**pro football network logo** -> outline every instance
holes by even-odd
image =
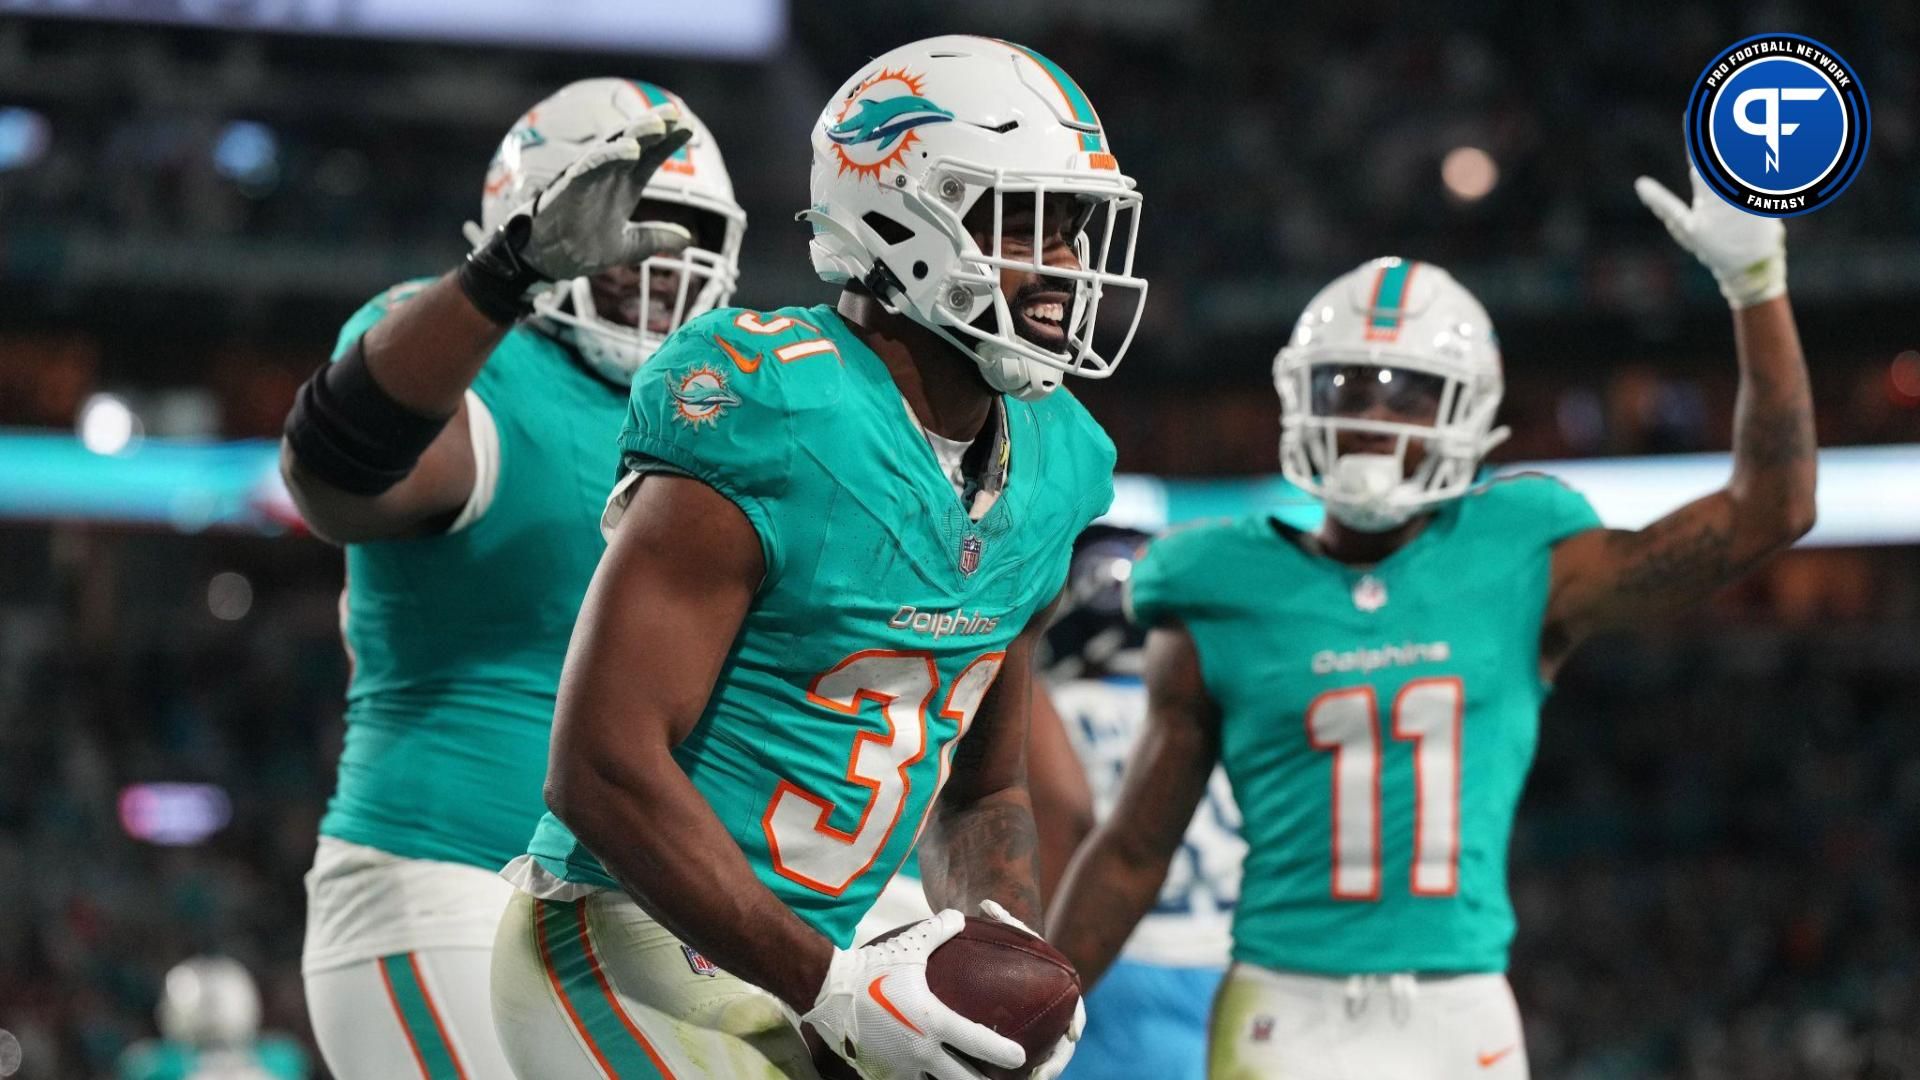
[[[1864,160],[1871,126],[1867,97],[1854,69],[1821,42],[1795,34],[1764,34],[1738,41],[1713,59],[1698,78],[1687,107],[1685,124],[1690,160],[1710,187],[1728,203],[1758,216],[1787,217],[1808,213],[1831,202],[1853,181]]]
[[[919,139],[916,129],[926,125],[953,121],[954,115],[923,96],[924,78],[903,69],[885,69],[862,81],[840,107],[826,133],[840,161],[840,173],[851,172],[877,181],[886,167],[899,164]]]
[[[716,423],[726,409],[741,404],[741,398],[729,388],[725,375],[711,367],[699,366],[679,375],[667,373],[669,391],[675,402],[677,418],[694,427]]]

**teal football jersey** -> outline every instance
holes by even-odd
[[[1131,581],[1134,615],[1146,625],[1177,620],[1192,634],[1206,687],[1222,713],[1221,756],[1241,810],[1248,851],[1233,931],[1235,959],[1271,968],[1325,974],[1504,971],[1515,923],[1505,881],[1511,824],[1536,745],[1539,710],[1550,689],[1540,675],[1540,643],[1554,543],[1600,524],[1584,497],[1537,474],[1492,482],[1440,509],[1414,541],[1364,572],[1306,552],[1267,515],[1175,532],[1149,546]]]
[[[759,313],[728,310],[709,313],[680,330],[638,375],[621,444],[630,456],[699,478],[737,504],[759,534],[768,571],[697,727],[675,750],[676,758],[748,857],[760,880],[811,925],[844,947],[861,915],[911,852],[929,806],[950,768],[954,747],[997,677],[1009,643],[1063,586],[1074,536],[1111,503],[1113,445],[1080,404],[1064,391],[1032,404],[1005,398],[1005,487],[977,522],[963,506],[886,368],[828,306]],[[545,869],[571,882],[616,888],[594,856],[549,814],[528,849]]]
[[[489,357],[472,387],[497,427],[500,453],[494,496],[484,514],[461,530],[440,535],[347,545],[343,628],[352,666],[345,741],[335,788],[320,833],[400,855],[497,869],[524,850],[527,832],[545,809],[542,788],[556,687],[575,616],[604,546],[596,523],[620,456],[616,445],[627,393],[591,373],[565,346],[525,325],[513,329]],[[341,332],[342,350],[418,286],[403,286],[361,308]]]

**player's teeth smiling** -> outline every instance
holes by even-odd
[[[1037,303],[1029,304],[1022,308],[1022,312],[1026,317],[1034,321],[1056,326],[1060,325],[1064,317],[1064,303]]]

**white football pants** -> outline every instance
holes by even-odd
[[[1282,973],[1240,963],[1230,969],[1215,1001],[1210,1032],[1210,1080],[1528,1080],[1528,1062],[1518,1010],[1505,977],[1496,973],[1451,976],[1373,975],[1344,978]]]
[[[811,1057],[794,1019],[773,995],[721,971],[658,924],[624,893],[598,890],[574,899],[542,900],[515,889],[496,937],[492,978],[495,1026],[506,1055],[523,1080],[817,1080]]]
[[[365,846],[322,837],[312,871],[306,877],[308,908],[302,967],[309,1017],[326,1066],[338,1080],[512,1080],[513,1075],[495,1037],[488,987],[493,932],[514,889],[494,873],[467,865],[403,858]]]

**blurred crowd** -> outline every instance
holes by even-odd
[[[197,953],[225,953],[245,963],[259,979],[265,1028],[306,1033],[298,964],[307,870],[340,736],[345,667],[337,630],[338,555],[314,541],[239,541],[63,529],[0,529],[0,661],[0,912],[0,1026],[20,1042],[25,1079],[64,1080],[112,1077],[115,1060],[133,1041],[153,1035],[161,978],[170,966]],[[157,782],[211,784],[231,800],[231,823],[197,846],[158,846],[131,837],[120,798],[130,785]],[[212,593],[208,583],[217,572],[242,575],[245,593]]]
[[[935,31],[990,29],[1035,44],[1072,72],[1103,112],[1124,165],[1147,194],[1138,265],[1154,285],[1141,337],[1124,374],[1137,385],[1233,385],[1256,377],[1315,284],[1389,251],[1442,263],[1484,297],[1519,366],[1616,365],[1651,348],[1709,372],[1725,332],[1710,284],[1630,194],[1642,171],[1683,186],[1678,114],[1699,67],[1718,46],[1760,28],[1802,31],[1832,43],[1862,72],[1874,104],[1871,160],[1843,200],[1792,223],[1793,280],[1804,307],[1829,307],[1846,344],[1881,364],[1912,343],[1853,316],[1888,309],[1920,288],[1920,266],[1899,255],[1920,237],[1920,205],[1907,182],[1920,158],[1920,7],[1879,3],[1633,3],[1566,10],[1535,4],[1397,6],[1369,0],[1274,13],[1253,0],[985,3],[971,20],[933,3],[792,4],[789,44],[760,63],[238,36],[19,19],[0,28],[0,282],[30,302],[0,313],[0,329],[63,327],[95,335],[116,378],[189,382],[233,340],[317,351],[357,303],[400,278],[443,270],[463,251],[458,225],[476,214],[483,169],[506,126],[528,105],[569,79],[620,72],[677,88],[718,133],[750,220],[740,301],[763,308],[825,297],[805,261],[806,133],[832,88],[877,49]],[[1475,151],[1472,184],[1443,178],[1443,163],[1462,148]]]
[[[1513,878],[1521,928],[1511,967],[1537,1076],[1591,1079],[1673,1076],[1713,1080],[1888,1080],[1920,1076],[1920,734],[1912,704],[1920,685],[1920,631],[1911,617],[1879,622],[1857,607],[1820,616],[1825,629],[1742,620],[1713,629],[1593,641],[1566,670],[1546,711],[1539,759],[1517,826]],[[1838,564],[1783,570],[1755,586],[1834,569]],[[1911,577],[1896,586],[1913,602]]]
[[[1738,1080],[1920,1077],[1920,734],[1911,703],[1920,693],[1920,580],[1912,550],[1798,552],[1726,595],[1695,620],[1657,636],[1620,636],[1591,643],[1566,670],[1544,720],[1539,761],[1516,831],[1514,877],[1521,927],[1512,966],[1537,1076],[1573,1080],[1662,1077]],[[193,953],[221,951],[245,961],[261,981],[266,1027],[307,1037],[298,974],[305,871],[339,743],[345,666],[335,631],[338,557],[312,540],[187,537],[74,528],[0,530],[0,558],[17,571],[0,584],[0,911],[0,1027],[21,1040],[26,1079],[107,1078],[124,1047],[151,1034],[160,975]],[[115,805],[126,786],[160,780],[216,784],[232,797],[233,822],[198,846],[161,847],[132,838]],[[234,603],[232,575],[249,582],[246,602]]]

